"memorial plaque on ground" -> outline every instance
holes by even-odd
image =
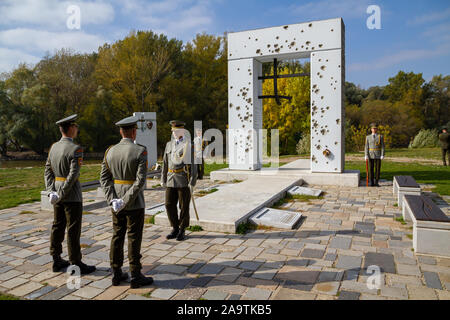
[[[309,188],[305,187],[295,186],[287,191],[291,195],[302,195],[319,196],[322,192],[322,190]]]
[[[250,221],[258,225],[260,225],[285,229],[292,229],[300,219],[302,215],[300,212],[296,212],[281,210],[270,208],[263,208],[250,218]]]

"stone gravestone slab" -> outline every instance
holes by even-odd
[[[305,187],[295,186],[287,191],[291,195],[302,195],[319,196],[322,192],[322,190],[309,188]]]
[[[293,229],[294,225],[298,222],[302,215],[301,213],[297,212],[288,211],[269,208],[263,208],[251,217],[250,216],[250,221],[258,225],[261,225],[285,229]]]
[[[145,209],[145,214],[148,215],[152,215],[152,216],[162,212],[164,212],[166,211],[164,202],[162,203]]]

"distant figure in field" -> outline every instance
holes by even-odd
[[[449,151],[450,145],[450,136],[448,132],[447,133],[447,128],[443,128],[442,131],[442,132],[439,136],[439,140],[442,152],[442,158],[444,167],[445,166],[447,166],[446,159],[446,155],[447,155],[450,164],[450,149]]]
[[[378,182],[380,178],[381,162],[384,158],[385,150],[384,139],[383,135],[376,133],[378,132],[378,128],[377,124],[373,123],[370,125],[372,134],[366,136],[365,149],[365,160],[369,160],[369,174],[370,186],[379,186]]]

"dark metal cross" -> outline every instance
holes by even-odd
[[[288,99],[289,101],[293,100],[291,96],[286,96],[278,95],[277,79],[284,78],[299,77],[304,76],[308,76],[311,74],[307,73],[288,74],[286,75],[278,75],[278,60],[274,58],[273,66],[274,74],[271,76],[259,76],[258,79],[261,80],[269,79],[273,79],[274,89],[274,95],[262,95],[257,97],[260,99],[267,99],[271,98],[275,99],[278,105],[282,105],[280,99]]]
[[[144,125],[145,121],[144,116],[145,115],[141,114],[141,118],[137,121],[141,123],[141,127],[140,128],[143,133],[145,130],[145,123]]]

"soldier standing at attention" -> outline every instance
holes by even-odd
[[[131,275],[130,288],[136,288],[152,284],[154,280],[150,277],[145,277],[141,272],[142,266],[140,260],[142,256],[140,255],[145,213],[145,204],[143,190],[145,185],[147,173],[147,152],[146,147],[135,144],[137,124],[138,118],[133,116],[123,119],[115,124],[120,127],[121,142],[108,148],[104,157],[100,177],[100,182],[109,204],[112,208],[113,233],[110,252],[110,261],[113,272],[112,284],[116,286],[128,278],[128,274],[122,272],[124,253],[123,249],[126,231],[128,231],[128,256]]]
[[[202,132],[201,128],[195,128],[196,135],[194,139],[195,160],[195,162],[194,162],[197,167],[197,178],[201,180],[203,179],[204,173],[204,164],[203,157],[204,145],[204,141],[202,137]]]
[[[443,166],[447,166],[446,159],[446,154],[449,160],[449,165],[450,163],[450,149],[449,151],[450,145],[450,136],[447,131],[447,128],[443,128],[442,131],[442,132],[439,136],[439,142],[441,147],[442,153]]]
[[[197,167],[194,163],[194,150],[193,145],[190,140],[185,135],[184,122],[174,120],[170,122],[172,129],[172,135],[171,140],[166,145],[163,158],[161,185],[166,188],[165,199],[165,206],[169,220],[173,229],[171,233],[165,238],[170,239],[176,238],[179,242],[185,239],[185,230],[189,225],[190,220],[189,209],[191,193],[188,185],[194,187],[197,179]],[[180,205],[180,215],[178,218],[177,207],[178,201]]]
[[[78,126],[75,122],[77,116],[76,114],[56,122],[62,135],[62,139],[51,146],[45,166],[45,179],[46,189],[49,193],[49,202],[54,205],[54,219],[51,231],[50,244],[50,253],[53,258],[53,264],[52,268],[54,272],[58,272],[72,264],[78,266],[81,274],[89,274],[96,270],[96,266],[88,266],[81,261],[82,255],[81,256],[80,240],[82,220],[82,197],[81,186],[78,180],[83,159],[83,151],[81,147],[73,142],[79,131]],[[62,248],[62,243],[64,239],[66,226],[67,226],[68,237],[67,242],[69,262],[61,258]]]
[[[370,125],[372,133],[371,135],[366,136],[365,149],[365,160],[369,159],[369,172],[370,186],[379,186],[378,182],[380,178],[381,160],[383,160],[385,152],[384,139],[382,135],[377,133],[378,129],[377,124],[373,123]],[[375,168],[375,174],[373,173]]]

